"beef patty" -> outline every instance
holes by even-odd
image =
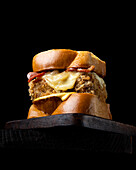
[[[66,90],[65,92],[70,92],[85,93],[89,93],[97,95],[100,101],[106,102],[107,96],[106,85],[103,79],[98,76],[95,72],[90,72],[88,73],[82,72],[76,80],[75,83],[74,87],[71,89]],[[29,85],[29,95],[31,96],[31,100],[33,100],[39,97],[47,95],[54,93],[60,93],[65,91],[60,90],[56,90],[49,86],[45,79],[44,79],[43,76],[39,77],[38,77],[30,82]]]

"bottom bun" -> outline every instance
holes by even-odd
[[[32,118],[47,116],[51,115],[54,111],[61,103],[62,102],[60,98],[58,97],[53,97],[49,98],[46,99],[42,100],[41,100],[37,102],[34,103],[36,104],[32,104],[29,110],[27,119]]]
[[[75,94],[71,94],[69,98],[63,102],[59,100],[61,99],[57,99],[57,103],[56,102],[56,98],[54,101],[54,98],[46,100],[43,100],[42,103],[39,104],[39,102],[36,103],[31,106],[28,113],[28,119],[30,118],[41,117],[50,115],[54,115],[72,113],[81,113],[95,116],[100,117],[107,119],[112,119],[112,116],[110,112],[110,105],[100,101],[97,96],[92,94],[86,93],[73,93]],[[47,111],[48,109],[49,109],[49,111]],[[51,111],[50,109],[49,108],[51,108]],[[48,103],[49,101],[49,105]],[[55,102],[56,104],[54,104]]]
[[[27,119],[40,117],[49,116],[46,114],[42,111],[37,108],[36,105],[32,104],[29,110],[28,114]]]

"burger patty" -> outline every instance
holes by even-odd
[[[32,80],[29,84],[29,96],[31,96],[31,100],[33,100],[39,97],[47,95],[54,93],[56,93],[56,91],[48,85],[46,81],[45,80],[45,79],[40,78],[40,79],[38,78],[34,80]]]
[[[85,93],[89,93],[97,95],[99,99],[100,100],[104,102],[106,101],[107,97],[106,85],[103,79],[99,77],[96,73],[92,72],[86,73],[82,72],[76,80],[74,87],[74,88],[66,90],[65,92],[70,92]],[[29,83],[29,95],[31,96],[31,100],[33,100],[39,97],[40,97],[54,93],[60,93],[65,91],[59,90],[55,90],[47,84],[46,80],[44,78],[40,77],[37,78],[33,80]]]
[[[107,94],[106,85],[103,79],[99,77],[96,73],[92,72],[88,72],[90,73],[83,74],[78,77],[76,82],[75,84],[74,91],[80,93],[89,93],[97,95],[99,99],[100,100],[104,102],[105,102],[107,98]]]

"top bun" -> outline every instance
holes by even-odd
[[[99,75],[103,77],[106,76],[106,64],[105,62],[101,60],[92,53],[88,51],[77,51],[66,49],[52,49],[54,50],[50,50],[42,52],[34,56],[32,64],[33,70],[34,72],[38,72],[46,70],[62,69],[73,68],[88,68],[92,66],[93,65],[95,66],[94,71],[95,72]]]

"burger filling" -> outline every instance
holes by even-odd
[[[104,102],[106,101],[107,97],[106,85],[103,79],[98,76],[95,72],[86,72],[66,71],[60,72],[57,70],[53,70],[55,71],[45,73],[44,75],[37,77],[29,82],[29,95],[31,96],[31,100],[33,100],[39,97],[45,96],[56,93],[70,92],[85,93],[89,93],[97,95],[99,99],[100,100]]]

